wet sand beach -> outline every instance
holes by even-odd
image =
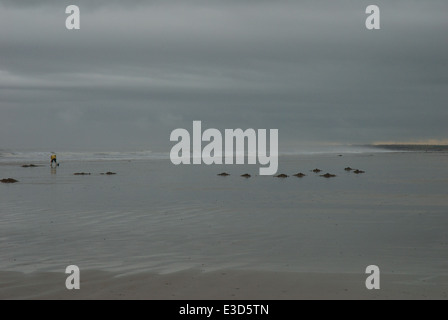
[[[55,170],[38,161],[0,163],[0,178],[16,178],[18,183],[0,185],[0,299],[97,299],[314,299],[445,299],[448,273],[446,254],[448,247],[448,199],[445,192],[448,182],[448,153],[399,152],[395,153],[325,154],[280,157],[279,172],[289,176],[283,179],[257,175],[258,166],[174,166],[165,159],[107,160],[60,160],[62,165]],[[82,289],[75,293],[65,290],[65,267],[75,264],[81,269]],[[375,264],[381,268],[381,290],[370,291],[365,288],[365,268]],[[362,174],[345,171],[347,167],[366,171]],[[319,176],[328,172],[337,176],[328,179]],[[23,163],[43,166],[22,169]],[[306,173],[301,179],[292,175],[298,172]],[[240,176],[244,173],[252,174],[248,180]],[[323,169],[321,173],[310,172],[316,168]],[[217,176],[222,172],[228,172],[230,176]],[[91,175],[73,175],[82,171]]]
[[[126,299],[177,300],[283,300],[321,299],[328,300],[341,299],[360,300],[370,299],[375,300],[392,299],[448,299],[448,276],[432,277],[409,275],[382,275],[383,284],[380,290],[366,290],[364,284],[365,276],[358,274],[307,273],[236,270],[224,270],[205,272],[197,270],[186,270],[167,274],[141,273],[123,276],[117,273],[90,270],[82,273],[81,286],[79,290],[66,290],[65,285],[66,276],[62,273],[35,273],[27,274],[12,272],[0,272],[0,299],[54,299],[58,300],[97,299],[119,300]]]

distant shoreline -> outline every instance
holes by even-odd
[[[448,152],[448,145],[423,145],[401,144],[371,144],[369,145],[349,145],[318,147],[305,147],[294,150],[286,151],[282,150],[278,153],[280,157],[299,156],[342,155],[350,155],[395,152],[439,152],[444,153]],[[169,153],[145,151],[121,152],[116,151],[112,152],[79,152],[61,151],[57,153],[58,158],[65,162],[72,161],[117,161],[160,160],[169,160]],[[0,164],[44,164],[50,161],[50,152],[38,151],[8,151],[0,149]]]
[[[396,151],[415,151],[436,152],[448,152],[448,145],[426,145],[404,144],[379,144],[377,145],[369,145],[369,147],[391,150]]]

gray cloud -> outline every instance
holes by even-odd
[[[81,7],[81,31],[65,31],[65,2],[49,1],[0,1],[0,91],[0,147],[31,147],[57,149],[86,148],[121,149],[128,148],[170,150],[169,133],[177,127],[190,128],[192,120],[202,120],[207,127],[228,128],[278,128],[280,132],[280,147],[312,142],[363,143],[386,140],[446,139],[448,67],[447,19],[444,15],[448,6],[443,0],[424,3],[413,1],[380,1],[382,30],[370,32],[364,28],[366,1],[149,1],[114,2],[108,1],[74,1]]]

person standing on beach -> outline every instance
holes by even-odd
[[[58,166],[56,154],[53,153],[51,156],[51,164],[50,162],[51,167],[53,167],[53,163],[55,163],[56,166]]]

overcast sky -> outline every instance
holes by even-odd
[[[409,0],[381,1],[328,0],[322,1],[209,0],[205,1],[130,1],[0,0],[0,149],[81,150],[142,150],[169,151],[173,143],[169,141],[170,132],[177,128],[191,129],[193,120],[203,120],[203,128],[279,128],[279,148],[284,150],[311,143],[361,144],[382,141],[420,141],[436,139],[446,142],[448,138],[448,0],[413,1]],[[71,31],[65,29],[65,6],[76,3],[81,9],[81,30]],[[365,28],[365,9],[370,4],[377,4],[381,10],[381,30],[370,31]]]

